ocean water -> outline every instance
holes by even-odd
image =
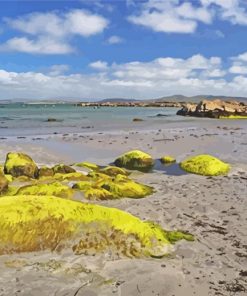
[[[150,128],[161,125],[177,122],[182,126],[184,122],[194,120],[175,115],[178,109],[174,108],[135,107],[102,107],[98,108],[90,107],[78,107],[71,104],[58,104],[54,105],[48,104],[8,104],[4,105],[0,105],[0,136],[3,137],[17,136],[40,135],[67,133],[78,133],[91,132],[108,131],[127,130],[133,128]],[[133,118],[142,118],[143,122],[133,122]],[[48,122],[49,117],[57,121],[52,122]],[[156,116],[159,114],[163,116]]]

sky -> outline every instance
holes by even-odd
[[[128,98],[147,99],[180,94],[189,96],[206,94],[211,95],[242,96],[247,98],[247,0],[120,0],[40,1],[32,0],[26,1],[0,0],[0,100],[15,99],[69,99],[94,100],[102,98]]]

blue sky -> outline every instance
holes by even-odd
[[[55,98],[90,99],[115,97],[138,98],[153,98],[175,94],[195,95],[203,94],[247,96],[247,2],[240,0],[198,0],[194,1],[172,0],[147,0],[139,1],[129,0],[109,1],[105,0],[77,1],[30,1],[0,1],[0,99],[26,98],[33,99],[51,99]]]

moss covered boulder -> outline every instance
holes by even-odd
[[[83,162],[79,163],[75,163],[74,166],[81,167],[83,167],[94,171],[97,170],[95,171],[99,170],[99,166],[93,163],[89,162]]]
[[[61,164],[57,164],[59,165],[55,165],[53,168],[54,173],[57,174],[57,173],[62,174],[66,174],[75,173],[76,171],[75,169],[67,165]]]
[[[91,188],[92,187],[94,183],[91,181],[85,180],[87,181],[81,181],[77,183],[76,183],[73,185],[73,189],[75,189],[79,190],[84,191]]]
[[[154,191],[152,187],[136,182],[123,175],[118,175],[114,178],[110,179],[103,179],[97,182],[96,183],[97,186],[103,188],[111,193],[114,198],[116,199],[125,197],[128,198],[142,198],[146,196],[151,195]]]
[[[107,190],[103,188],[92,187],[87,189],[84,192],[85,198],[89,200],[106,200],[115,199],[115,198],[112,193]]]
[[[153,166],[154,165],[154,161],[150,155],[146,153],[139,150],[132,150],[120,156],[115,160],[114,164],[119,167],[123,167],[132,170],[136,170],[143,171],[145,172],[150,170]]]
[[[210,176],[224,175],[228,173],[230,169],[230,165],[226,163],[223,162],[217,158],[210,155],[197,155],[199,156],[194,156],[187,159],[180,163],[180,167],[187,172],[201,175]]]
[[[21,187],[16,193],[15,195],[35,195],[40,196],[44,195],[55,196],[63,198],[71,198],[73,194],[73,189],[69,187],[58,182],[52,182],[54,183],[45,184],[41,184],[29,185]]]
[[[124,169],[119,167],[113,166],[108,166],[100,170],[100,172],[109,176],[115,176],[119,174],[127,176],[128,174],[129,176],[129,172],[128,172]]]
[[[149,256],[160,257],[165,255],[172,250],[172,233],[164,230],[161,227],[154,224],[141,221],[140,219],[126,212],[114,208],[110,208],[92,204],[87,204],[51,196],[22,196],[14,197],[8,196],[0,198],[0,254],[9,254],[15,252],[27,252],[47,250],[62,252],[63,249],[72,249],[75,254],[94,254],[98,252],[108,252],[111,254],[119,254],[131,257],[140,257]],[[192,236],[186,236],[181,234],[180,238],[192,239]]]
[[[39,178],[46,177],[53,177],[54,175],[54,170],[51,168],[44,166],[40,168],[39,171],[38,176],[39,174]]]
[[[57,173],[53,176],[54,179],[60,181],[87,181],[89,178],[85,175],[79,172],[75,172],[73,173],[69,173],[65,174]]]
[[[0,173],[0,194],[1,194],[7,190],[8,188],[8,181],[6,177],[5,176],[1,170]]]
[[[34,161],[33,162],[32,158],[27,155],[23,153],[13,153],[11,152],[7,154],[5,163],[4,168],[4,173],[6,174],[10,174],[14,177],[25,176],[32,178],[37,178],[38,174],[38,168]]]
[[[174,157],[167,155],[162,157],[161,157],[160,161],[162,162],[160,163],[167,164],[171,164],[176,162],[176,159]]]

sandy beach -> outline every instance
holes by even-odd
[[[127,198],[96,202],[99,204],[124,210],[144,220],[152,220],[169,230],[182,229],[191,233],[196,237],[194,242],[181,241],[175,245],[175,250],[168,256],[161,259],[145,259],[113,258],[100,254],[95,256],[75,255],[71,252],[63,253],[40,252],[6,255],[0,256],[0,295],[82,296],[109,295],[131,296],[140,295],[175,296],[208,295],[246,295],[247,287],[247,234],[246,230],[247,216],[247,162],[246,158],[247,146],[247,135],[246,122],[239,120],[203,120],[197,125],[182,127],[178,125],[168,126],[161,125],[152,129],[143,123],[141,129],[135,122],[129,132],[126,127],[119,131],[103,132],[91,132],[18,138],[14,137],[1,140],[0,159],[3,164],[7,152],[12,151],[25,152],[33,158],[36,163],[52,165],[58,163],[71,164],[78,161],[92,161],[100,165],[108,165],[120,154],[132,149],[140,149],[150,154],[156,159],[168,154],[175,156],[178,163],[188,156],[205,153],[213,155],[230,164],[232,168],[228,176],[208,177],[184,173],[176,164],[166,167],[157,163],[152,173],[133,172],[132,178],[145,184],[153,186],[156,192],[149,197],[134,200]]]

